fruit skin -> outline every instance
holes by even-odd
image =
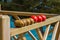
[[[38,22],[42,22],[43,20],[43,18],[39,15],[36,17],[38,18]]]
[[[39,15],[41,16],[43,20],[41,21],[45,21],[46,20],[46,16],[43,14]]]
[[[36,22],[38,22],[38,20],[37,16],[33,15],[30,17]]]
[[[34,21],[35,22],[41,22],[46,20],[46,16],[43,14],[41,14],[37,16],[34,15],[30,16]]]

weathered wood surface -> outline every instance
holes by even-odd
[[[26,32],[31,36],[33,40],[37,40],[35,36],[31,33],[31,31]],[[16,20],[20,20],[20,18],[16,15],[12,15]],[[19,36],[23,35],[25,34],[21,34]],[[20,39],[19,37],[18,39]]]
[[[39,37],[39,39],[43,40],[43,36],[40,29],[37,28],[36,31]]]
[[[60,35],[60,23],[59,21],[59,25],[56,36],[56,40],[58,40],[59,39],[60,40],[59,35]]]
[[[15,36],[14,35],[23,33],[33,29],[35,29],[43,26],[46,25],[59,21],[60,21],[60,16],[58,16],[50,18],[43,22],[37,23],[27,26],[20,28],[13,28],[9,29],[11,30],[10,34],[11,32],[11,36]]]
[[[0,15],[0,40],[10,40],[10,18],[6,15]]]
[[[56,35],[58,28],[59,24],[59,20],[55,25],[53,32],[52,39],[50,40],[55,40]]]
[[[5,14],[16,15],[27,16],[36,15],[43,14],[49,17],[56,16],[59,14],[52,14],[44,13],[40,13],[28,12],[23,12],[11,11],[2,11],[4,10],[0,11],[0,14]]]
[[[44,34],[43,40],[47,40],[48,35],[49,31],[51,25],[48,25]]]

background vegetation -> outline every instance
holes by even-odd
[[[0,2],[2,6],[2,10],[6,10],[19,11],[26,11],[33,12],[37,12],[50,13],[56,13],[60,14],[60,0],[12,0],[12,2],[5,2],[7,1],[3,2],[2,1]]]

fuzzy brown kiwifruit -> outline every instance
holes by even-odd
[[[16,20],[15,22],[15,26],[18,27],[23,27],[24,26],[24,22],[21,20]]]

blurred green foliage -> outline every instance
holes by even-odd
[[[56,13],[60,14],[60,0],[14,0],[11,2],[0,2],[0,3],[2,6],[2,10],[10,10],[14,11],[12,10],[17,11],[27,11],[31,12],[29,11],[33,12],[37,12],[50,13]]]

